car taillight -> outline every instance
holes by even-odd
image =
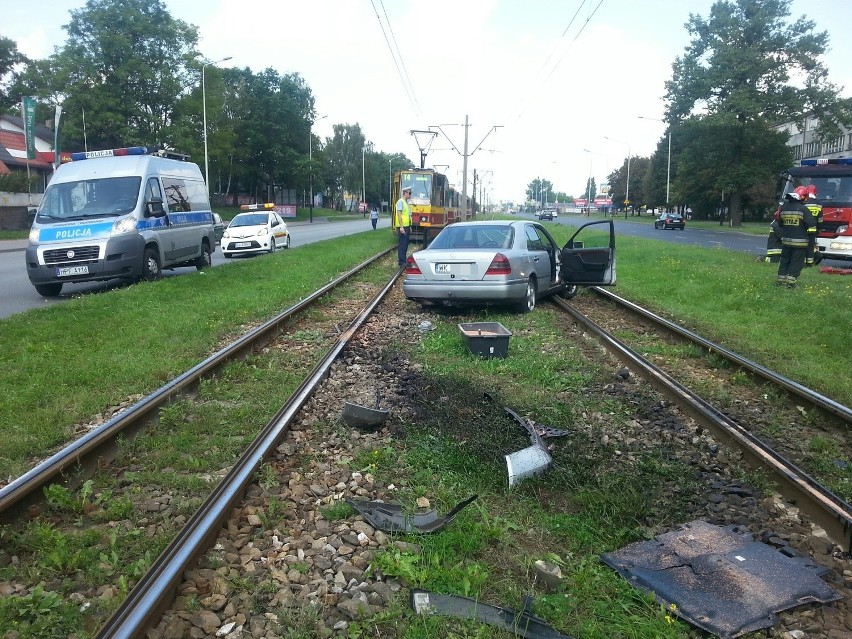
[[[415,262],[413,257],[409,256],[406,261],[405,274],[408,275],[421,275],[422,273],[419,267]]]
[[[486,271],[485,275],[508,275],[512,273],[510,261],[505,255],[498,253],[494,257],[491,263]]]

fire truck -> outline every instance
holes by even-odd
[[[786,184],[782,193],[787,193],[799,186],[815,185],[817,192],[815,203],[821,205],[821,218],[818,224],[816,262],[827,259],[852,261],[852,158],[803,159],[800,166],[791,168],[786,171]]]

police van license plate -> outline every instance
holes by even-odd
[[[81,266],[62,268],[56,268],[56,276],[59,277],[80,275],[89,273],[88,266]]]
[[[247,248],[251,246],[251,242],[238,242],[234,244],[235,249],[236,248]]]

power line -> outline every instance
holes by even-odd
[[[374,0],[370,0],[372,5],[390,53],[394,62],[396,69],[415,114],[419,117],[420,113],[415,100],[409,87],[404,78],[399,64],[392,48],[380,16],[376,8],[375,2]],[[388,22],[388,26],[390,29],[390,25]]]
[[[546,76],[540,80],[539,79],[557,50],[559,44],[565,37],[572,26],[580,11],[586,4],[587,0],[581,0],[571,19],[561,35],[554,45],[538,72],[534,84],[536,84],[540,81],[545,82],[552,76],[583,31],[597,11],[603,2],[603,0],[599,0],[598,4],[590,13],[562,55]],[[525,95],[519,105],[514,120],[520,119],[526,110],[525,107],[529,98]],[[588,0],[590,8],[592,0]]]
[[[404,74],[409,86],[417,108],[418,114],[420,113],[420,106],[411,79],[404,62],[404,59],[397,43],[391,23],[388,17],[382,0],[379,0],[389,30]]]

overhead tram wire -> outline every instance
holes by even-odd
[[[543,81],[547,81],[559,66],[570,48],[579,37],[599,8],[603,4],[604,0],[599,0],[597,5],[585,21],[567,49],[548,75]]]
[[[568,32],[571,28],[587,0],[580,0],[579,4],[577,8],[563,32],[557,40],[536,75],[535,84],[549,79],[564,57],[567,51],[562,56],[544,79],[542,77],[549,63],[554,56],[558,48],[559,43],[563,40]],[[513,119],[518,121],[524,113],[528,97],[524,96],[521,100],[516,113]],[[567,50],[569,50],[598,8],[603,0],[600,0],[599,4],[590,14],[583,26],[571,42]],[[591,7],[591,0],[588,0],[590,4]]]
[[[411,90],[412,95],[417,108],[418,114],[422,112],[409,74],[402,55],[397,43],[394,32],[384,6],[383,0],[379,0],[388,28],[390,32],[393,43],[405,77]]]
[[[400,65],[388,38],[384,25],[375,5],[375,0],[370,0],[381,29],[385,40],[395,65],[398,74],[405,90],[410,103],[416,116],[420,117],[420,111],[409,87],[400,69]],[[390,28],[390,24],[388,24],[388,28]]]

